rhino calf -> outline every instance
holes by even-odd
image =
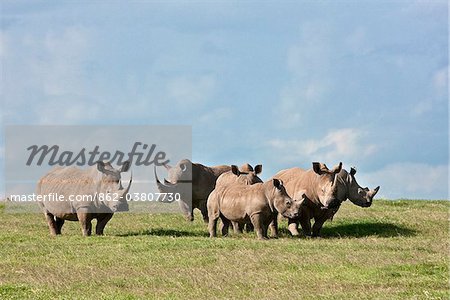
[[[52,235],[59,235],[65,220],[75,221],[79,221],[81,225],[83,235],[87,236],[91,235],[92,226],[91,221],[97,218],[96,235],[103,235],[104,228],[115,212],[128,210],[127,197],[132,181],[131,177],[128,186],[124,189],[121,184],[121,173],[128,171],[131,163],[128,161],[123,164],[120,170],[113,168],[110,163],[106,163],[99,161],[96,165],[85,169],[81,169],[74,167],[55,168],[41,178],[38,183],[37,190],[37,194],[42,196],[49,195],[53,193],[64,196],[64,201],[42,201],[38,203],[42,208]]]
[[[222,190],[226,189],[233,186],[240,185],[250,185],[263,182],[258,176],[262,171],[262,165],[256,165],[254,169],[249,163],[243,165],[239,168],[233,164],[231,167],[231,171],[226,172],[219,176],[216,182],[216,187],[210,194],[207,201],[207,205],[208,211],[210,206],[215,204],[218,200],[218,195],[220,195]],[[245,225],[247,225],[247,231],[253,230],[250,223],[245,224],[243,223],[238,223],[233,221],[232,223],[235,233],[241,233]]]
[[[208,212],[209,214],[209,229],[210,237],[216,237],[217,223],[219,216],[224,224],[222,232],[223,237],[227,235],[230,222],[245,223],[250,221],[253,225],[259,239],[268,239],[267,233],[269,224],[276,218],[279,212],[284,216],[290,218],[296,218],[298,214],[301,202],[292,200],[287,193],[281,180],[277,179],[273,179],[263,183],[258,183],[251,185],[240,185],[231,187],[217,191],[216,201],[210,203]]]

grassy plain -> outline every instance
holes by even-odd
[[[256,240],[254,233],[213,239],[208,238],[207,229],[198,213],[193,223],[187,223],[180,214],[163,213],[151,214],[124,213],[115,215],[105,229],[106,236],[82,238],[78,222],[65,222],[62,236],[50,237],[42,214],[24,213],[7,213],[4,206],[0,203],[0,299],[150,299],[154,298],[185,299],[249,298],[254,299],[297,299],[313,297],[327,299],[449,299],[449,201],[394,201],[376,200],[372,208],[362,209],[345,201],[333,222],[325,223],[322,239],[291,238],[286,229],[286,221],[281,222],[281,238],[267,241]]]

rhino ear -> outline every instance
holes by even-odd
[[[232,173],[236,175],[237,176],[241,175],[240,174],[239,168],[235,165],[232,165],[231,168]]]
[[[281,190],[282,186],[283,186],[283,182],[279,179],[274,178],[273,181],[274,186],[279,190]]]
[[[314,172],[318,174],[319,175],[321,175],[325,173],[328,173],[329,171],[328,167],[324,164],[319,162],[314,162],[312,163]]]
[[[105,173],[105,164],[104,162],[99,160],[98,162],[97,160],[97,167],[98,171],[103,172],[101,173]]]
[[[260,174],[262,171],[262,165],[260,164],[258,165],[256,165],[254,169],[256,174]]]
[[[170,170],[172,167],[168,164],[163,164],[164,167],[168,170]]]
[[[342,169],[342,163],[341,161],[338,165],[333,168],[332,173],[335,174],[339,173]]]
[[[131,162],[129,161],[127,161],[123,163],[122,167],[120,172],[127,172],[129,169],[131,165]]]
[[[357,170],[353,167],[351,167],[350,171],[350,175],[354,176],[356,174]]]
[[[318,162],[314,162],[312,163],[314,172],[320,175],[321,174],[320,163]]]

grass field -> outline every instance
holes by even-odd
[[[450,206],[448,201],[387,201],[377,200],[370,209],[361,209],[345,201],[334,221],[325,224],[322,239],[291,238],[287,233],[285,221],[281,222],[281,238],[264,241],[255,240],[254,233],[215,239],[208,238],[206,226],[198,214],[194,223],[187,223],[180,214],[116,214],[107,226],[103,237],[82,238],[78,222],[65,222],[62,236],[50,237],[42,214],[17,214],[5,213],[4,205],[0,207],[0,299],[103,299],[150,299],[154,298],[187,299],[245,298],[260,299],[296,299],[314,297],[328,299],[352,298],[357,299],[449,299],[449,231],[448,214]]]

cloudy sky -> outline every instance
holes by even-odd
[[[112,1],[2,1],[0,38],[2,127],[13,124],[128,124],[180,124],[193,125],[193,160],[204,164],[263,163],[263,178],[268,178],[279,170],[295,166],[309,168],[312,161],[323,161],[330,167],[342,160],[344,167],[357,166],[359,183],[364,186],[381,185],[380,196],[392,199],[405,198],[448,199],[448,1],[371,1],[363,4],[359,1],[298,2],[284,1],[225,1],[198,1],[194,3],[177,1],[128,2]],[[0,145],[4,150],[4,133]],[[4,165],[4,153],[0,162]]]

